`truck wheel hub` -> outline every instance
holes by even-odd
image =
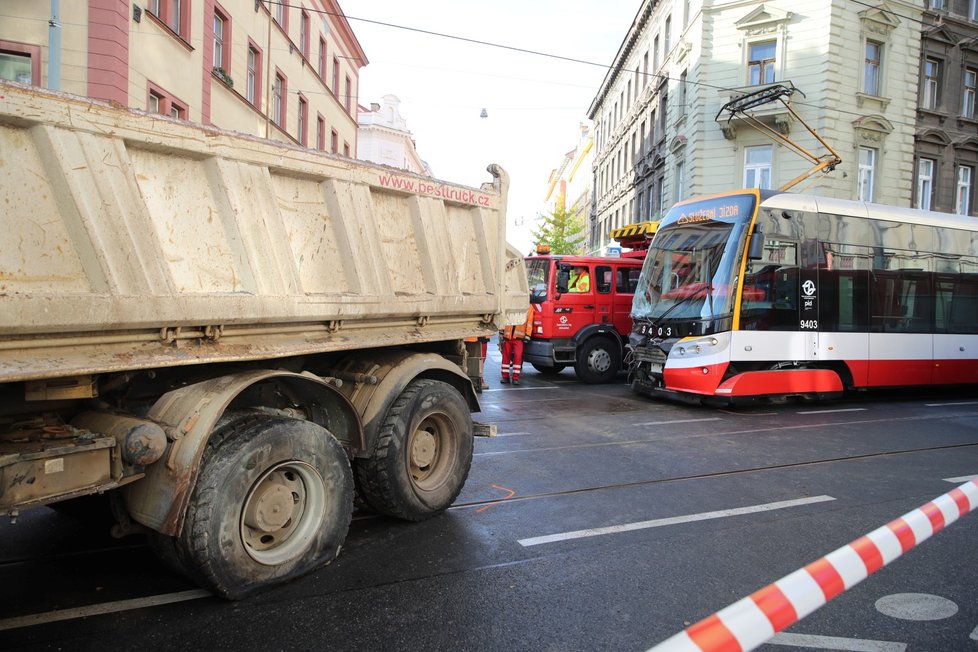
[[[248,504],[244,522],[251,528],[265,532],[277,531],[287,524],[291,518],[295,501],[291,490],[284,486],[268,479],[257,488]]]
[[[434,462],[436,454],[436,441],[433,434],[425,430],[419,430],[414,434],[412,445],[412,454],[413,466],[423,469],[429,466]]]

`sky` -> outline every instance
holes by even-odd
[[[485,3],[468,0],[425,0],[419,3],[402,0],[339,1],[370,64],[360,70],[359,103],[365,107],[391,93],[401,99],[400,112],[414,138],[420,157],[428,163],[437,179],[477,187],[492,178],[485,167],[498,162],[511,176],[506,238],[525,253],[529,252],[534,221],[544,210],[550,174],[578,143],[581,123],[587,123],[587,112],[639,8],[640,0],[493,0]]]

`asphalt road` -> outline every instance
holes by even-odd
[[[114,541],[68,516],[40,508],[0,527],[0,650],[129,650],[194,648],[212,650],[645,650],[686,627],[948,491],[978,473],[978,400],[971,395],[863,395],[829,403],[782,403],[726,411],[659,402],[632,394],[625,384],[585,386],[568,370],[552,379],[527,368],[520,386],[498,384],[498,353],[491,344],[481,421],[498,425],[498,437],[477,440],[472,471],[457,504],[441,517],[416,525],[358,513],[339,559],[320,572],[243,602],[231,603],[209,596],[159,563],[139,536]],[[970,513],[777,636],[761,650],[965,651],[978,649],[978,515]]]

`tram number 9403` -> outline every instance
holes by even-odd
[[[817,320],[800,320],[800,326],[801,330],[817,330],[818,326]]]

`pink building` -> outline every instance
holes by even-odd
[[[359,70],[369,63],[337,0],[75,0],[60,3],[61,70],[49,70],[52,3],[35,0],[4,0],[0,30],[0,78],[64,90],[162,114],[354,157],[357,149],[357,101]],[[49,75],[59,76],[52,85]]]

